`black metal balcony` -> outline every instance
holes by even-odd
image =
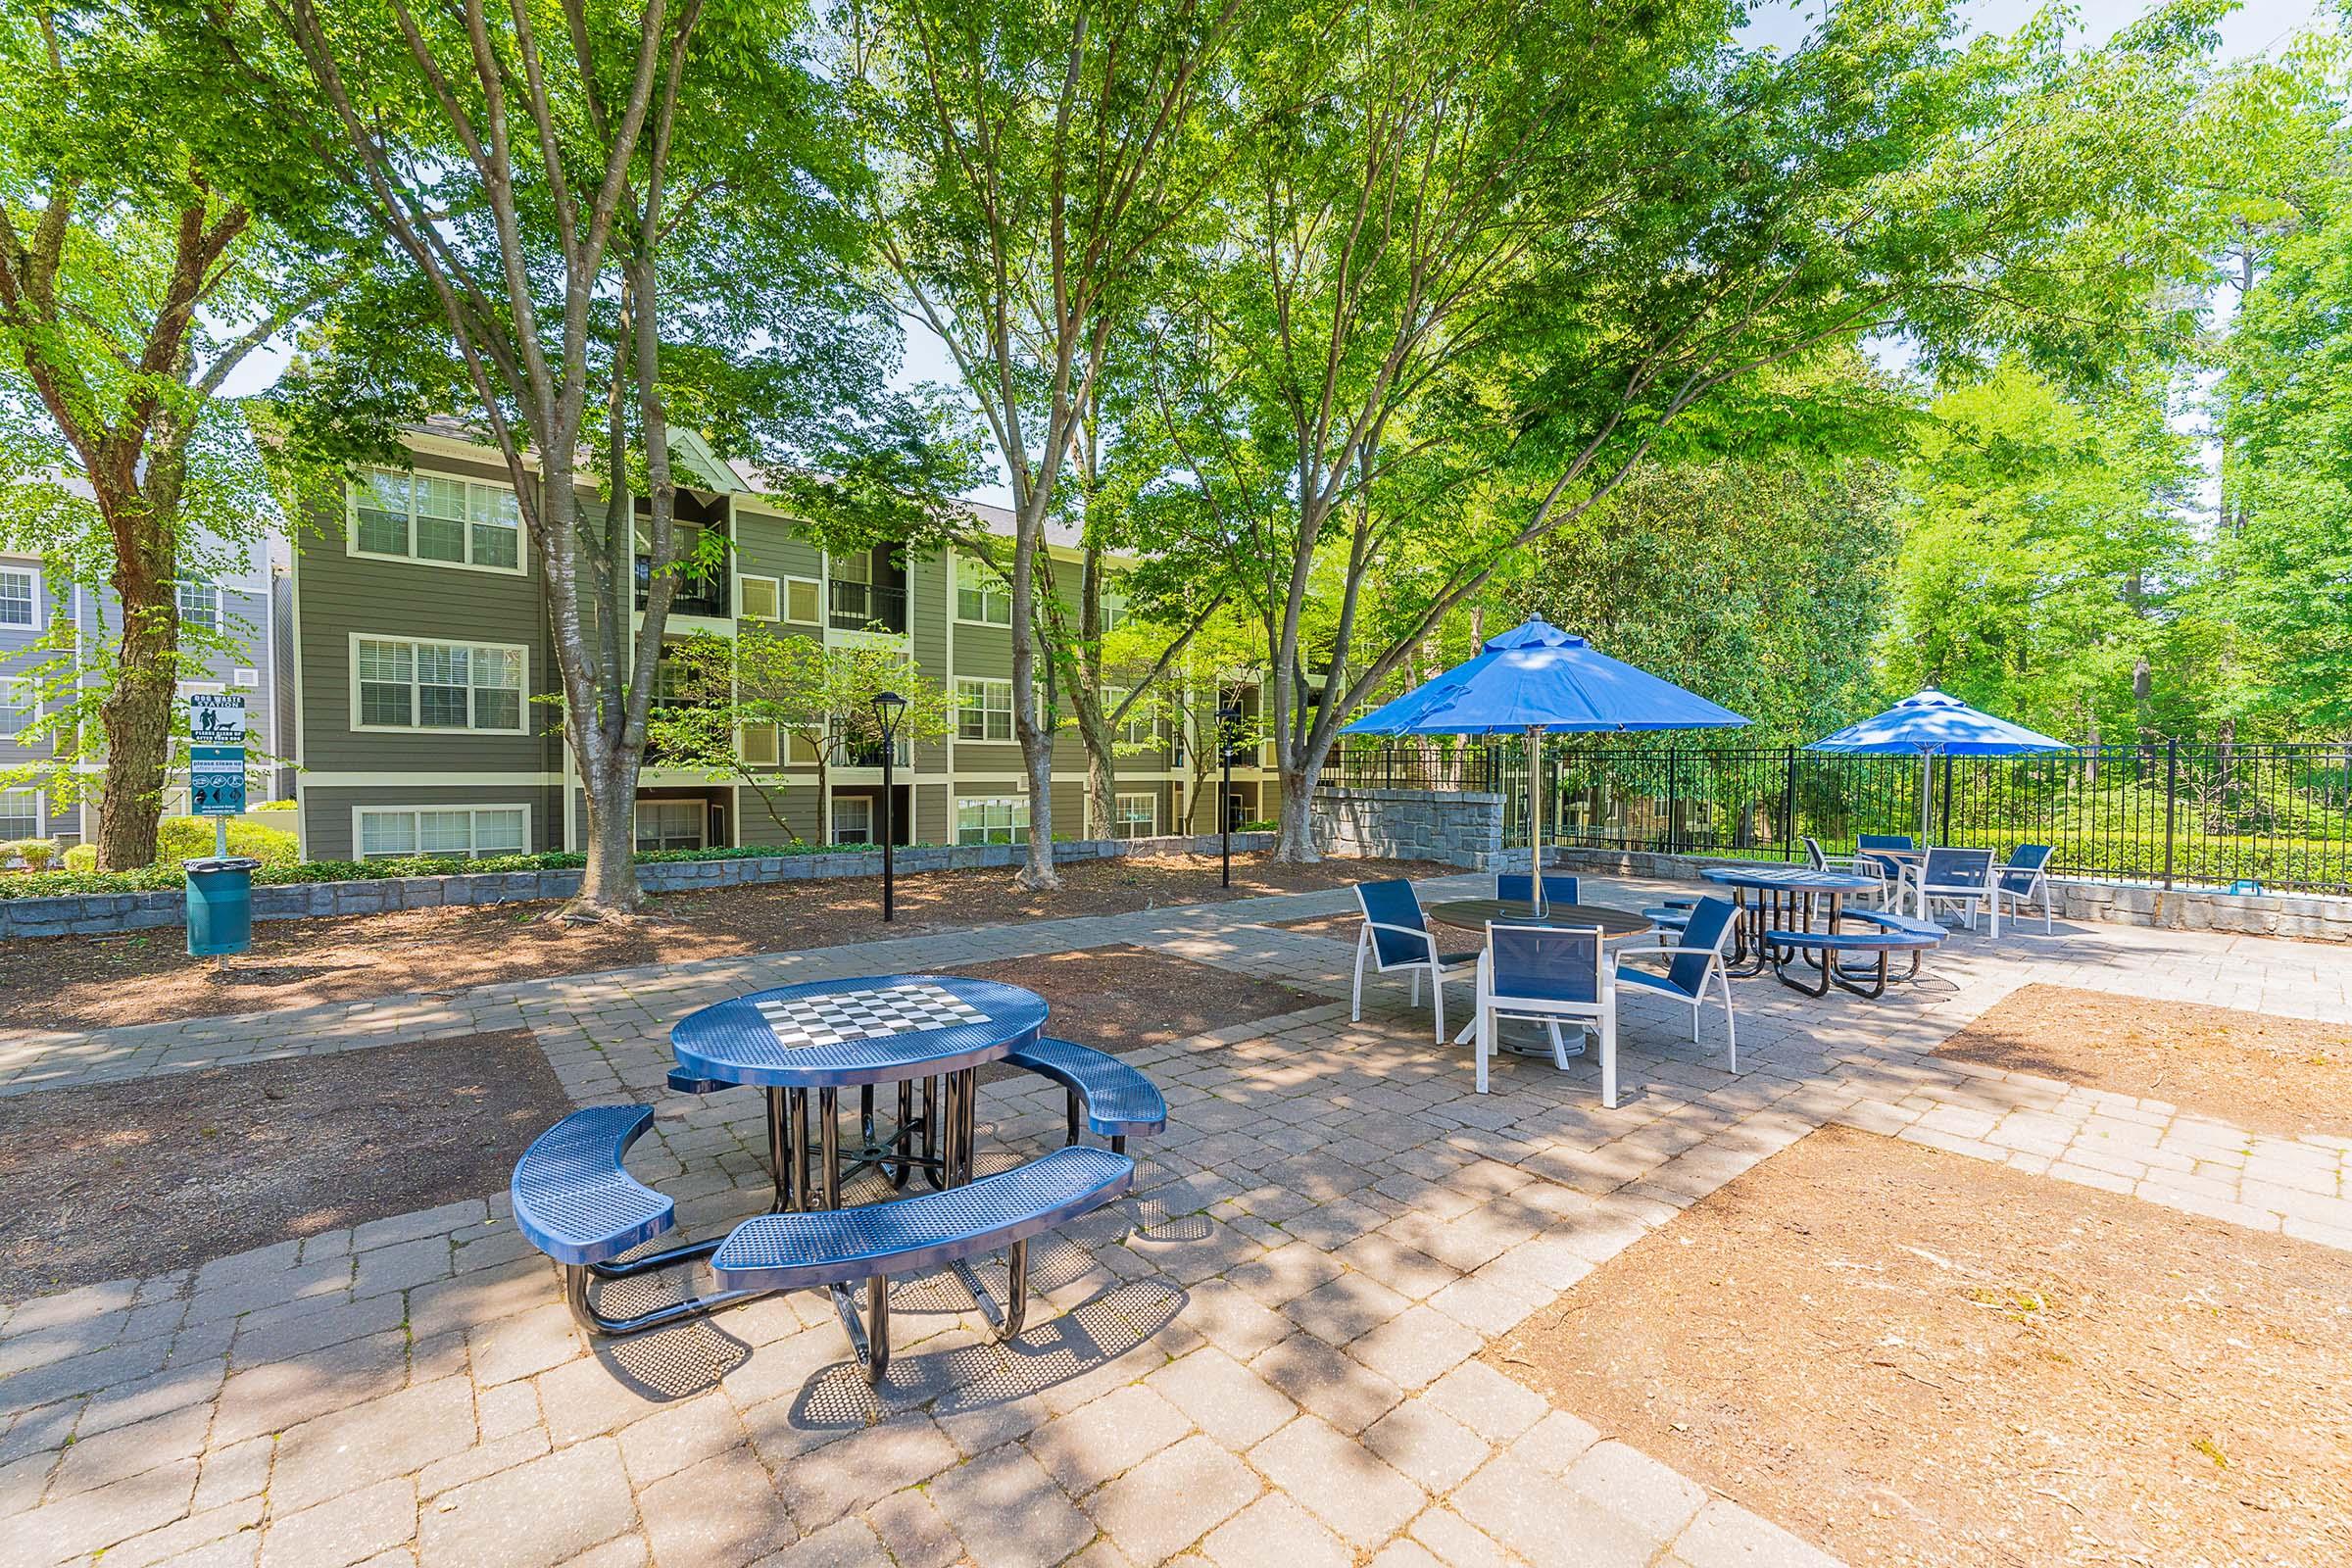
[[[727,577],[723,570],[700,573],[681,567],[677,572],[669,607],[669,613],[726,619],[732,612]],[[646,608],[652,573],[651,558],[647,554],[635,557],[635,606],[640,612]]]
[[[838,630],[876,630],[899,634],[906,631],[906,596],[904,589],[862,582],[836,579],[829,584],[829,625]]]

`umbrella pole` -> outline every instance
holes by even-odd
[[[1541,728],[1531,725],[1528,729],[1530,767],[1531,896],[1533,912],[1540,919],[1546,908],[1542,871],[1543,783],[1541,776]]]
[[[1934,753],[1930,751],[1923,751],[1922,756],[1923,766],[1920,790],[1921,811],[1921,829],[1919,843],[1923,855],[1931,843]]]

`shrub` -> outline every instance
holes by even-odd
[[[94,845],[81,844],[69,849],[64,856],[65,868],[70,871],[84,872],[94,872],[97,864],[97,851]]]
[[[265,812],[279,811],[292,811],[297,804],[290,799],[261,802],[250,808],[255,811]]]
[[[474,858],[419,858],[359,861],[300,861],[283,846],[275,859],[258,855],[246,835],[259,834],[292,843],[293,836],[277,830],[231,823],[230,853],[253,855],[266,861],[253,874],[257,885],[284,885],[389,877],[578,869],[587,863],[584,853],[558,852]],[[79,862],[69,858],[67,869],[0,878],[0,899],[179,889],[185,880],[179,860],[211,855],[210,818],[176,818],[166,823],[195,822],[206,830],[201,848],[132,872],[95,871],[95,850]],[[785,857],[838,853],[828,845],[801,844],[784,846],[643,852],[633,857],[639,864]]]
[[[21,860],[29,872],[38,873],[46,870],[59,854],[59,847],[54,841],[41,838],[30,838],[0,844],[0,861],[12,858]]]
[[[159,826],[157,864],[177,873],[183,859],[209,857],[215,853],[216,834],[213,817],[181,816],[165,818]],[[299,839],[294,832],[231,819],[227,831],[228,854],[255,858],[268,865],[292,865],[299,860]]]

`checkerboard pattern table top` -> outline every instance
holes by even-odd
[[[1039,1037],[1049,1011],[1043,999],[1019,987],[949,975],[884,975],[816,982],[760,992],[697,1010],[673,1027],[669,1039],[682,1076],[772,1088],[826,1088],[877,1083],[956,1071],[996,1059]]]
[[[987,1024],[989,1015],[931,981],[917,982],[803,997],[758,999],[754,1004],[784,1048],[798,1050],[962,1024]]]

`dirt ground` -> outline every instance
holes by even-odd
[[[595,926],[543,922],[547,904],[418,910],[328,920],[274,921],[257,925],[253,950],[234,960],[228,979],[214,979],[210,960],[189,959],[176,928],[99,938],[57,938],[0,944],[0,1027],[89,1029],[181,1017],[284,1008],[410,992],[453,992],[485,983],[767,952],[820,948],[896,935],[1065,916],[1112,913],[1350,885],[1358,880],[1448,874],[1452,868],[1420,862],[1343,860],[1290,867],[1250,855],[1236,858],[1231,890],[1222,889],[1215,857],[1142,858],[1073,863],[1062,868],[1063,891],[1042,896],[1019,889],[1008,870],[939,872],[898,879],[894,926],[879,924],[879,881],[868,878],[801,882],[661,896],[635,923]]]
[[[90,1283],[159,1273],[280,1241],[498,1191],[529,1140],[574,1108],[528,1031],[511,1031],[154,1077],[130,1083],[63,1088],[0,1099],[0,1299],[16,1300]]]
[[[1856,1564],[2332,1564],[2352,1560],[2352,1404],[2343,1395],[2352,1302],[2352,1255],[1872,1135],[1832,1127],[1815,1133],[1712,1195],[1587,1278],[1554,1307],[1489,1348],[1486,1359],[1579,1415]]]
[[[956,974],[1022,986],[1045,998],[1051,1008],[1049,1033],[1112,1053],[1185,1038],[1228,1025],[1314,1006],[1331,999],[1212,966],[1126,945],[957,967]]]
[[[1936,1054],[2137,1097],[2156,1099],[2257,1131],[2292,1137],[2310,1134],[2352,1136],[2352,1028],[2229,1008],[2166,1002],[2045,985],[2025,986],[1945,1042]]]

